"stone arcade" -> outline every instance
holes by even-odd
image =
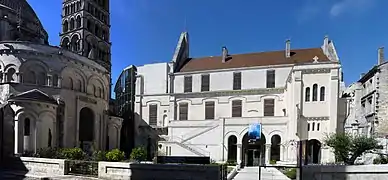
[[[105,28],[103,40],[99,31],[93,31],[87,37],[80,36],[75,43],[61,43],[62,47],[50,46],[48,42],[48,36],[32,8],[25,0],[1,0],[0,5],[0,11],[2,16],[0,20],[0,69],[1,73],[0,80],[0,101],[3,111],[8,113],[3,115],[3,120],[7,130],[3,135],[8,142],[2,141],[6,146],[7,156],[10,149],[17,155],[27,151],[34,152],[41,148],[50,147],[80,147],[86,150],[119,148],[122,119],[114,116],[109,112],[110,88],[110,54],[109,29]],[[79,0],[75,1],[63,1],[63,17],[69,17],[78,11],[78,18],[90,12],[107,12],[109,1],[102,1]],[[84,29],[84,35],[89,30],[82,27],[91,25],[85,23],[99,22],[95,16],[88,16],[89,19],[80,19],[76,25],[65,23],[61,37],[65,41],[69,30]],[[96,47],[102,47],[105,41],[104,51],[98,51]],[[9,147],[8,140],[15,141],[13,147]],[[109,20],[109,15],[103,17]]]

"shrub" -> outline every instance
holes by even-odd
[[[60,158],[59,150],[55,148],[48,147],[46,148],[42,148],[38,150],[37,151],[33,156],[35,157],[42,158]]]
[[[270,164],[273,165],[274,165],[278,162],[275,160],[270,160]]]
[[[93,152],[91,159],[91,160],[96,161],[105,161],[107,160],[106,155],[107,153],[103,151],[97,151]]]
[[[131,151],[130,157],[132,160],[141,161],[145,161],[147,159],[147,155],[146,151],[144,147],[139,147],[132,149],[132,153]]]
[[[236,166],[237,164],[238,163],[234,160],[227,160],[226,164],[229,166]]]
[[[297,172],[296,168],[289,168],[291,169],[287,169],[284,174],[289,178],[292,179],[296,179],[297,173]]]
[[[86,158],[86,154],[82,149],[78,148],[66,148],[62,149],[60,153],[62,158],[72,160],[84,160]]]
[[[388,164],[388,156],[380,155],[378,156],[380,157],[378,157],[373,160],[373,164]]]
[[[354,164],[356,159],[362,155],[364,153],[371,150],[375,150],[381,148],[381,147],[376,139],[372,137],[368,137],[363,135],[358,135],[354,136],[350,134],[344,133],[338,133],[336,134],[332,134],[327,136],[325,140],[325,143],[330,147],[334,149],[334,153],[336,161],[337,162],[342,162],[349,165],[353,165]]]
[[[123,161],[125,158],[125,154],[124,152],[119,150],[120,149],[114,149],[112,150],[107,153],[106,154],[106,159],[107,161],[116,162]]]

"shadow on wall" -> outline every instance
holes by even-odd
[[[158,150],[159,133],[156,129],[152,127],[143,119],[141,117],[138,113],[135,113],[134,116],[135,121],[134,125],[135,125],[134,131],[135,141],[135,147],[144,147],[147,151],[147,160],[150,161],[154,158]]]
[[[219,166],[201,165],[171,165],[167,164],[161,165],[155,164],[151,165],[147,164],[130,164],[131,172],[130,179],[138,180],[145,179],[165,180],[178,179],[187,180],[185,179],[196,180],[210,180],[221,179],[221,172]]]
[[[13,158],[14,146],[14,114],[12,110],[6,103],[5,105],[1,105],[0,110],[0,179],[25,179],[25,175],[28,173],[28,169],[24,165],[20,159],[21,158]]]
[[[347,180],[368,179],[375,179],[370,176],[372,175],[373,177],[373,173],[365,176],[365,178],[361,178],[362,172],[363,171],[361,166],[358,166],[361,168],[356,172],[348,172],[347,167],[349,167],[350,166],[342,165],[305,165],[307,166],[303,166],[301,176],[302,174],[302,179],[308,180],[312,179],[317,180]],[[385,176],[388,176],[386,173]]]

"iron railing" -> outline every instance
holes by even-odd
[[[67,165],[67,170],[68,174],[77,175],[87,176],[98,177],[98,162],[94,161],[88,161],[72,160],[68,160],[66,161]]]

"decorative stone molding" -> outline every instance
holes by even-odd
[[[305,74],[311,74],[326,73],[330,73],[331,71],[331,69],[329,68],[317,68],[315,69],[306,69],[302,70],[302,73]]]
[[[268,88],[270,89],[265,88],[259,89],[241,90],[235,91],[237,90],[225,91],[218,91],[200,92],[186,93],[182,93],[170,94],[176,98],[207,98],[212,97],[227,96],[246,95],[273,94],[279,94],[284,92],[285,90],[285,88],[281,87],[283,88]],[[167,95],[169,94],[164,94]]]
[[[304,117],[307,121],[316,120],[329,120],[329,116],[324,116],[320,117]]]
[[[94,104],[97,104],[97,101],[94,99],[84,96],[78,96],[78,99],[81,101]]]

